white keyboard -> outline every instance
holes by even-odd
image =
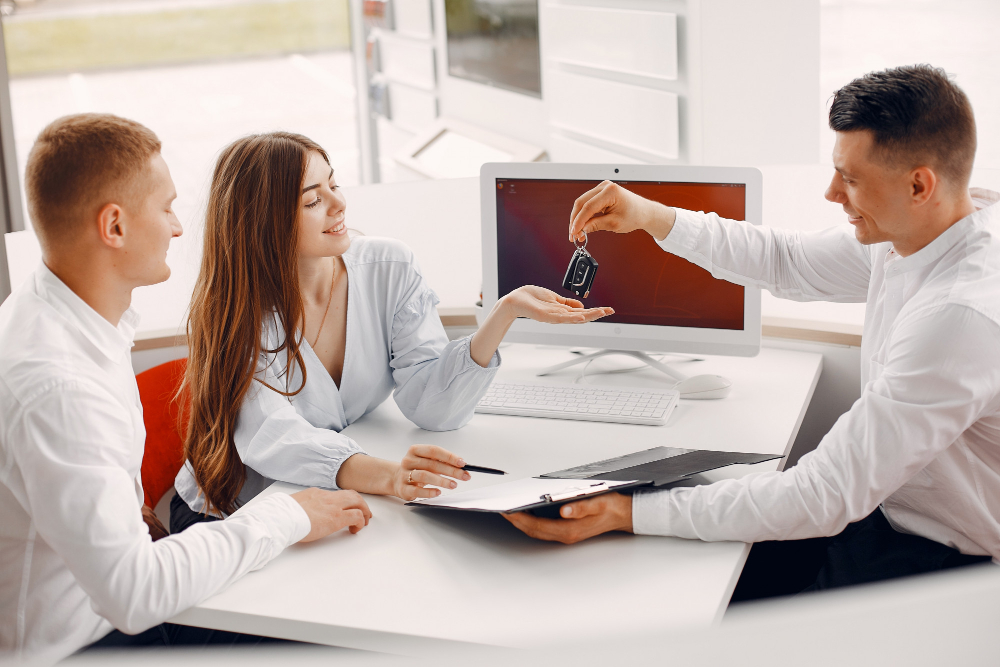
[[[476,407],[477,413],[654,425],[665,425],[680,396],[676,390],[660,390],[563,385],[522,384],[494,382]]]

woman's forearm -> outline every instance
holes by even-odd
[[[502,297],[497,303],[487,317],[483,324],[474,335],[470,344],[470,353],[473,360],[479,365],[484,368],[488,366],[504,337],[516,318],[507,299]]]
[[[393,477],[400,464],[363,454],[355,454],[348,458],[341,466],[336,479],[337,487],[341,489],[348,489],[372,495],[393,495]]]

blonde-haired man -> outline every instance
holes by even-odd
[[[162,527],[149,514],[143,522],[140,468],[146,434],[129,352],[138,317],[129,307],[133,288],[165,281],[171,272],[165,261],[169,242],[183,232],[171,208],[176,193],[155,133],[135,122],[109,115],[85,114],[57,119],[41,132],[29,156],[25,181],[30,215],[43,250],[43,264],[0,308],[0,532],[0,651],[53,662],[87,646],[136,646],[254,642],[257,638],[172,625],[164,621],[264,565],[292,543],[318,538],[347,527],[355,533],[366,525],[371,512],[356,492],[311,489],[291,496],[276,494],[234,516],[161,539]]]

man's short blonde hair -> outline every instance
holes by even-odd
[[[73,237],[79,223],[109,202],[122,203],[130,196],[130,186],[147,170],[151,157],[160,152],[161,144],[155,133],[139,123],[109,114],[88,113],[61,117],[42,130],[31,150],[26,164],[25,183],[29,215],[43,246],[49,246],[58,239]]]

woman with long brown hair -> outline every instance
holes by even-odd
[[[436,311],[437,297],[424,280],[408,247],[389,239],[363,237],[351,240],[346,227],[346,202],[338,188],[326,152],[301,135],[280,132],[244,137],[223,150],[215,168],[208,205],[202,263],[191,305],[188,327],[189,357],[185,382],[192,401],[186,448],[187,461],[175,480],[178,495],[171,507],[172,533],[205,518],[229,514],[274,481],[411,498],[434,496],[469,476],[460,457],[435,446],[413,445],[399,464],[371,457],[340,430],[378,406],[392,393],[402,412],[417,425],[428,430],[451,430],[466,424],[499,367],[498,345],[517,316],[552,323],[587,322],[612,313],[606,308],[584,309],[581,303],[536,286],[523,287],[502,298],[475,334],[449,343]]]

